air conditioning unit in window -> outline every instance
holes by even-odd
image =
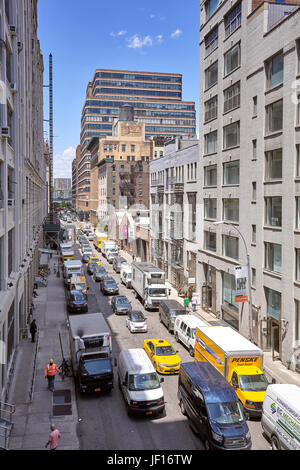
[[[10,128],[8,127],[1,127],[1,137],[10,137]]]
[[[19,41],[18,42],[18,52],[21,52],[23,48],[23,43]]]
[[[10,83],[10,87],[13,92],[16,92],[17,90],[17,84],[15,83]]]
[[[16,26],[14,25],[9,25],[9,30],[11,34],[11,35],[15,35],[16,33]]]

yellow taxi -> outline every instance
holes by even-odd
[[[162,374],[172,374],[179,373],[180,365],[182,361],[172,346],[167,340],[161,339],[146,339],[143,343],[143,347],[157,371]]]
[[[74,290],[78,291],[80,290],[85,294],[87,295],[87,291],[88,289],[85,276],[76,276],[72,275],[71,278],[70,282],[69,287],[70,290]]]

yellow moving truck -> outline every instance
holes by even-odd
[[[94,240],[93,242],[95,247],[99,252],[101,249],[101,245],[102,241],[106,241],[107,239],[107,233],[105,233],[95,232],[94,236]]]
[[[246,415],[250,417],[260,417],[262,413],[262,407],[265,394],[268,385],[268,381],[262,371],[263,363],[263,351],[230,327],[218,326],[196,327],[195,348],[195,361],[206,362],[210,362],[227,380],[231,384],[244,408]]]

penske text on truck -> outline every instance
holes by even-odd
[[[263,365],[263,351],[230,327],[218,326],[196,327],[195,350],[195,361],[199,361],[210,362],[227,380],[231,384],[244,408],[247,416],[252,417],[260,417],[262,413],[262,406],[268,382],[262,371]]]

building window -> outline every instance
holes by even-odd
[[[216,233],[208,231],[205,231],[204,234],[204,249],[214,252],[216,252]]]
[[[236,291],[235,280],[235,276],[225,272],[223,272],[222,281],[223,279],[222,286],[222,299],[223,305],[224,305],[237,312],[238,312],[238,303],[235,302]]]
[[[280,52],[269,60],[267,61],[266,66],[267,88],[269,89],[273,87],[282,83],[283,81],[283,54],[284,53]]]
[[[238,146],[240,142],[240,125],[239,121],[228,125],[223,128],[223,147],[224,149],[228,149],[232,147]]]
[[[252,226],[251,237],[251,243],[256,244],[256,225],[252,225],[251,228]]]
[[[218,79],[218,63],[217,61],[205,70],[205,89],[207,89],[217,83]]]
[[[254,288],[256,285],[256,270],[255,268],[251,268],[251,283]]]
[[[266,225],[270,226],[281,227],[282,225],[282,198],[277,196],[273,197],[269,197],[265,198],[265,221]]]
[[[196,193],[192,193],[188,194],[189,214],[189,223],[188,232],[189,240],[193,240],[192,241],[196,240],[196,216],[197,206],[196,201],[197,197]]]
[[[8,276],[10,276],[13,270],[13,254],[14,250],[13,247],[14,229],[11,229],[8,233]]]
[[[252,182],[252,201],[256,201],[256,182]]]
[[[135,151],[135,145],[131,145],[131,153],[134,153]]]
[[[278,149],[278,150],[271,151],[266,153],[265,162],[265,177],[266,181],[268,181],[276,179],[282,179],[282,149]]]
[[[204,167],[204,186],[216,186],[217,184],[217,165],[212,165]]]
[[[252,142],[252,159],[255,160],[257,159],[257,139],[253,139]]]
[[[217,151],[217,131],[214,131],[207,134],[204,136],[205,146],[205,154],[209,154],[216,153]]]
[[[239,199],[236,199],[231,198],[227,199],[223,199],[223,217],[225,221],[238,222],[239,220]]]
[[[224,55],[224,76],[228,75],[230,73],[239,67],[240,65],[241,56],[240,51],[240,43],[238,43],[227,52]]]
[[[208,55],[214,50],[218,47],[218,26],[216,26],[205,38],[205,53],[206,57]]]
[[[227,162],[223,164],[223,184],[226,185],[232,185],[239,184],[239,171],[240,163],[238,159],[237,161],[233,161]]]
[[[219,0],[208,0],[205,4],[206,20],[214,13],[218,6],[219,2]]]
[[[274,319],[278,320],[280,319],[281,307],[281,293],[278,292],[274,290],[267,288],[265,288],[266,299],[267,307],[267,314],[274,318]]]
[[[226,14],[224,19],[225,31],[225,38],[226,38],[234,32],[241,24],[241,3],[239,3],[232,11],[227,14]]]
[[[269,133],[276,132],[282,130],[283,124],[283,100],[278,101],[271,104],[266,107],[266,132]]]
[[[225,235],[223,235],[223,256],[238,260],[239,252],[238,254],[239,239],[236,237],[229,236]]]
[[[237,83],[224,90],[224,113],[225,113],[240,106],[240,82]]]
[[[204,116],[204,121],[206,122],[211,120],[217,118],[217,96],[214,97],[204,103],[204,109],[205,107]]]
[[[299,144],[297,145],[296,146],[296,177],[300,177],[300,144]]]
[[[300,196],[296,197],[296,229],[300,230],[300,197],[298,197]]]
[[[300,40],[298,40],[297,43],[297,73],[300,74]]]
[[[300,339],[300,301],[298,300],[296,300],[296,304],[295,319],[295,341],[299,342],[298,343],[299,345]],[[298,367],[299,369],[299,364]]]
[[[265,269],[266,269],[275,273],[281,274],[282,270],[282,250],[281,245],[267,242],[265,244]]]
[[[253,99],[253,116],[256,116],[257,114],[257,96],[254,96]]]
[[[296,114],[296,125],[299,126],[300,124],[300,94],[298,94],[297,97]]]
[[[211,198],[207,199],[204,199],[204,214],[205,218],[209,219],[213,219],[216,220],[217,216],[217,199],[215,198]]]
[[[126,152],[126,145],[124,144],[122,144],[122,153]]]

